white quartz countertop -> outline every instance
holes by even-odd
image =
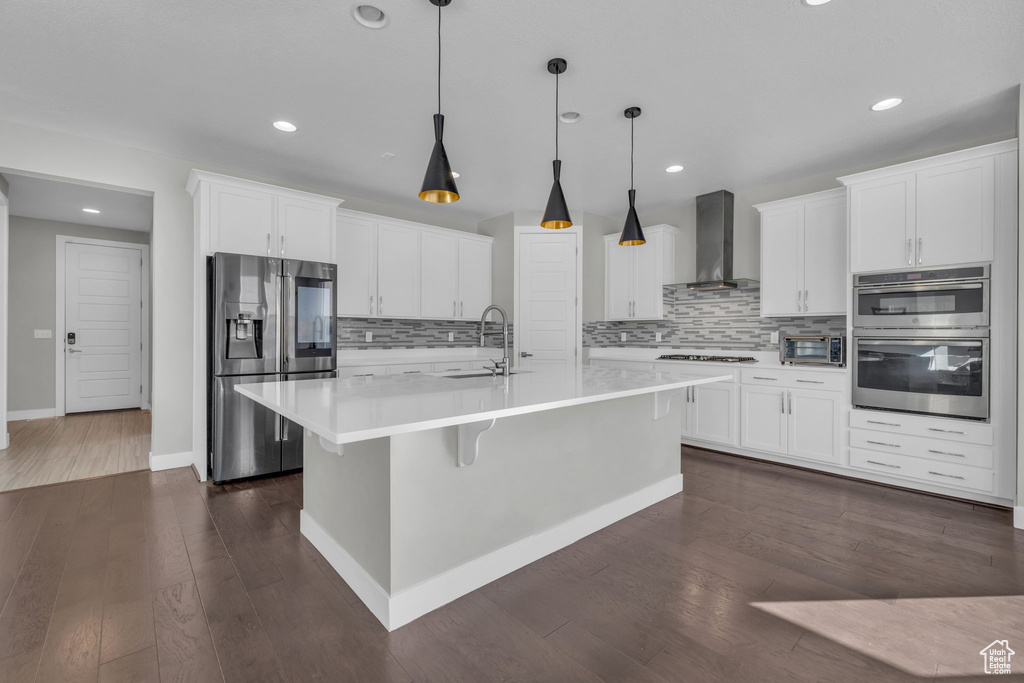
[[[320,380],[308,380],[236,385],[235,390],[313,432],[329,443],[342,444],[389,436],[651,393],[680,390],[688,386],[731,380],[732,376],[695,376],[682,369],[665,371],[627,370],[580,365],[547,367],[532,365],[514,369],[518,372],[507,378],[498,376],[452,378],[439,374],[396,375]]]

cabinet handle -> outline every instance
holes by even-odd
[[[456,302],[457,301],[453,300],[453,317],[457,316],[456,315]]]
[[[941,429],[939,428],[927,428],[931,431],[943,433],[957,434],[961,435],[965,435],[965,432],[961,431]]]
[[[792,394],[791,392],[787,392],[788,402],[788,414],[792,415]]]
[[[900,448],[901,446],[897,444],[893,444],[889,443],[875,441],[871,440],[867,440],[866,443],[888,447],[895,448]]]
[[[917,263],[920,264],[922,263],[923,255],[923,237],[918,237],[917,259]]]
[[[777,381],[777,378],[771,377],[767,377],[753,376],[753,379],[760,380]]]
[[[965,477],[957,475],[953,475],[942,473],[932,471],[928,471],[929,474],[942,477],[956,479],[961,480],[965,480]]]
[[[804,309],[803,307],[804,312],[808,312],[809,308],[808,309],[809,292],[810,291],[805,289],[804,292]]]
[[[898,427],[902,425],[898,423],[893,423],[871,420],[865,421],[870,424],[874,424],[888,426],[894,426]]]
[[[810,380],[798,379],[796,381],[799,383],[801,383],[824,384],[824,381],[816,381]]]
[[[280,239],[280,254],[283,258],[285,254],[285,236],[281,234]]]
[[[866,463],[882,466],[896,469],[900,469],[901,467],[897,465],[893,465],[888,463],[879,462],[877,461],[867,460]]]
[[[266,235],[267,249],[267,255],[270,256],[271,254],[271,235],[269,232]]]
[[[371,294],[369,297],[369,313],[372,317],[374,310],[374,298]]]
[[[419,374],[422,372],[420,371],[403,371],[402,374]]]
[[[463,317],[464,317],[464,302],[460,302],[460,316]]]
[[[383,315],[383,299],[382,295],[378,297],[378,315]]]
[[[781,413],[784,414],[786,413],[785,406],[785,393],[780,393],[780,403]]]
[[[802,294],[801,290],[797,290],[797,311],[801,313],[802,307]]]
[[[931,449],[928,450],[929,453],[938,454],[957,457],[964,458],[967,456],[957,453],[940,451]]]
[[[907,238],[907,261],[908,265],[913,265],[913,256],[912,252],[913,248],[913,242],[912,238]]]

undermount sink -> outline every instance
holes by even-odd
[[[493,374],[490,372],[475,372],[477,373],[463,374],[442,375],[444,378],[455,379],[471,378],[490,377],[492,376],[497,377],[502,377],[502,373]],[[517,374],[514,370],[509,374]]]

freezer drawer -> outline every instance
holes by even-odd
[[[279,441],[281,426],[279,416],[275,413],[236,392],[234,388],[237,384],[258,383],[279,380],[277,375],[217,377],[212,379],[211,394],[210,466],[212,480],[219,482],[281,471],[282,467],[281,447]]]

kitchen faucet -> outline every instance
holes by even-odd
[[[485,324],[488,313],[492,310],[496,310],[502,316],[502,330],[503,358],[500,363],[495,362],[496,369],[500,369],[505,377],[510,375],[509,339],[508,336],[508,324],[506,312],[500,306],[494,305],[490,305],[484,311],[481,317],[480,324],[480,345],[482,348],[485,344],[485,337],[498,334],[497,332],[485,333]]]

